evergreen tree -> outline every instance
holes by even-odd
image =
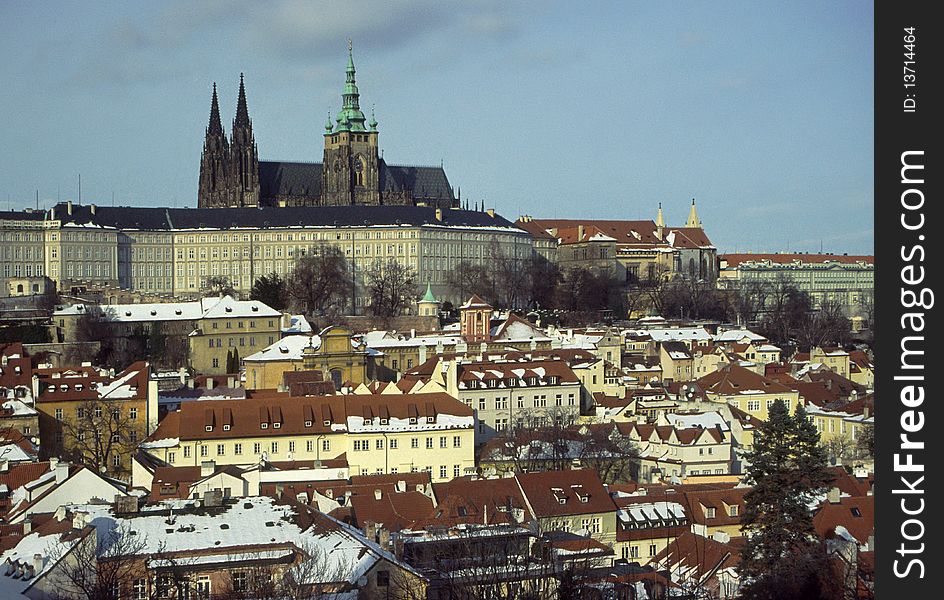
[[[745,455],[750,464],[747,481],[755,487],[745,495],[746,508],[743,523],[748,538],[742,549],[739,571],[746,582],[741,594],[744,599],[810,599],[830,597],[824,585],[831,577],[823,571],[827,565],[825,555],[813,527],[811,506],[830,480],[825,451],[819,443],[819,434],[801,405],[791,417],[786,405],[778,399],[770,408],[768,419],[755,433],[753,450]]]
[[[273,272],[257,279],[253,285],[249,296],[253,300],[259,301],[276,310],[283,311],[287,305],[287,300],[286,281],[278,274]]]

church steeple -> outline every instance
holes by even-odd
[[[698,217],[695,204],[695,200],[693,197],[688,219],[685,225],[686,228],[701,228],[702,224]]]
[[[343,101],[342,108],[336,118],[338,125],[335,131],[352,131],[361,132],[366,131],[364,124],[366,120],[364,113],[359,108],[359,91],[356,85],[356,72],[353,60],[352,41],[348,39],[349,53],[346,71],[346,80],[342,97]]]
[[[233,174],[233,189],[229,206],[258,206],[260,193],[258,155],[247,104],[244,80],[244,76],[241,72],[236,114],[233,122],[231,152],[231,170]]]
[[[655,222],[657,229],[657,237],[661,240],[663,236],[663,231],[665,224],[664,216],[661,201],[658,206],[657,218]]]
[[[214,81],[211,103],[211,109],[208,128],[207,129],[207,135],[222,135],[225,139],[225,134],[223,130],[219,108],[216,84]]]
[[[236,115],[234,122],[234,130],[237,125],[242,126],[247,126],[251,127],[251,122],[249,117],[244,84],[244,74],[241,72]]]
[[[201,159],[198,189],[198,206],[204,207],[227,206],[231,186],[230,175],[230,147],[221,121],[216,86],[214,82],[209,121],[207,126]]]

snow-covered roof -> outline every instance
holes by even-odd
[[[639,335],[648,334],[654,342],[704,340],[706,341],[711,339],[711,335],[703,327],[685,328],[674,328],[655,328],[649,329],[631,330],[632,333]]]
[[[746,339],[755,342],[767,340],[764,336],[753,332],[747,329],[733,329],[717,333],[714,337],[715,342],[737,342],[743,339]]]
[[[125,304],[104,305],[100,307],[104,318],[111,321],[124,322],[178,321],[220,318],[267,318],[280,317],[281,313],[258,301],[252,300],[238,300],[229,295],[221,297],[208,297],[188,302]],[[54,316],[80,316],[88,311],[85,304],[74,304],[60,307],[54,312]]]
[[[26,417],[38,415],[38,412],[32,407],[18,399],[10,399],[3,402],[0,406],[6,414],[3,416]]]
[[[301,360],[304,348],[312,345],[316,350],[321,347],[322,342],[320,336],[300,335],[290,335],[280,339],[263,349],[246,357],[243,362],[253,362],[287,360]]]

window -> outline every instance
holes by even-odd
[[[200,456],[203,457],[208,457],[208,452],[209,446],[205,445],[201,445],[203,446],[200,446]]]
[[[734,517],[738,516],[738,505],[730,505],[729,508],[728,513],[729,511],[729,516]]]
[[[309,453],[314,451],[314,440],[306,440],[306,452],[310,452]]]
[[[705,517],[709,519],[714,518],[715,518],[716,513],[716,509],[713,507],[705,507],[704,511],[705,513]]]
[[[296,447],[294,439],[288,442],[288,451],[293,453],[294,452]]]
[[[129,409],[129,417],[132,421],[137,419],[138,409],[133,407]]]
[[[433,447],[433,438],[431,437],[427,437],[426,440],[426,449],[432,449]]]
[[[261,454],[261,443],[257,442],[253,444],[253,453],[257,455]]]
[[[168,462],[172,464],[176,462],[176,453],[174,452],[169,452],[168,455]]]
[[[147,580],[143,578],[133,580],[132,585],[132,597],[136,600],[146,600],[147,596]]]
[[[183,457],[188,459],[191,455],[191,449],[189,446],[185,446],[184,448],[183,446]]]
[[[326,439],[322,441],[322,451],[330,451],[330,440]]]
[[[117,454],[113,456],[113,460],[112,461],[113,467],[117,468],[121,467],[121,459],[120,455]]]
[[[439,447],[442,448],[447,448],[447,437],[442,435],[439,439]]]
[[[649,547],[649,556],[652,557],[656,555],[657,553],[657,545],[655,544],[650,544]]]
[[[385,570],[378,570],[376,576],[376,585],[379,587],[389,587],[389,571]]]
[[[56,420],[60,420],[61,421],[63,417],[63,409],[59,408],[55,408],[55,416]]]
[[[440,466],[440,478],[445,479],[447,476],[447,467],[443,465],[444,466]]]
[[[232,585],[233,592],[242,592],[248,590],[248,576],[247,572],[241,571],[235,571],[231,573]]]
[[[750,411],[759,411],[760,409],[760,401],[758,400],[749,400],[747,403],[747,410]]]
[[[397,449],[398,447],[398,440],[396,439],[392,439],[390,440],[389,441],[389,449]]]
[[[454,465],[453,472],[453,477],[457,479],[460,475],[461,471],[460,465]]]
[[[419,448],[419,443],[418,438],[413,437],[415,438],[411,438],[411,449],[415,449]]]
[[[375,449],[378,450],[383,450],[384,446],[384,442],[383,439],[377,439],[375,442]]]
[[[242,455],[242,443],[235,443],[234,446],[234,454],[237,455]]]
[[[278,449],[278,443],[277,441],[273,441],[270,446],[272,455],[273,454],[277,454],[279,450]]]

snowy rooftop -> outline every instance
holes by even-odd
[[[250,301],[238,300],[230,296],[208,297],[196,301],[169,303],[117,304],[100,307],[105,318],[112,321],[127,322],[170,321],[181,321],[230,317],[243,318],[268,318],[281,317],[281,313],[258,301]],[[54,312],[54,316],[80,316],[88,310],[84,304],[74,304],[61,307]]]

